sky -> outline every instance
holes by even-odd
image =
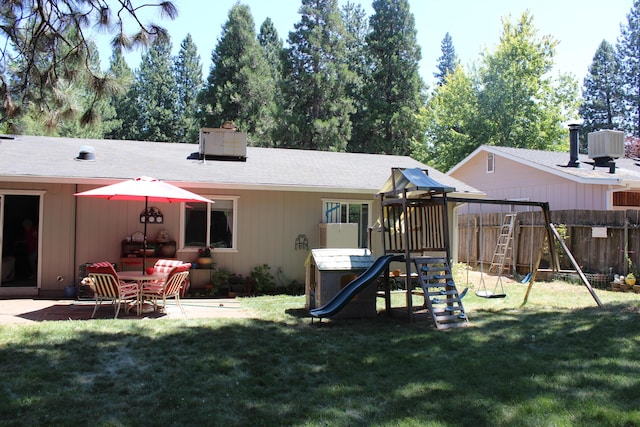
[[[502,28],[502,19],[510,18],[513,23],[527,10],[533,15],[533,24],[538,31],[538,36],[549,35],[559,42],[556,52],[554,72],[572,73],[581,85],[588,72],[588,68],[599,45],[605,39],[614,45],[619,37],[621,24],[627,24],[627,16],[633,5],[633,0],[431,0],[408,0],[416,21],[417,40],[422,52],[420,72],[425,82],[432,87],[438,59],[441,54],[441,43],[447,32],[451,35],[455,50],[465,69],[480,60],[482,51],[493,51],[498,43]],[[205,2],[190,0],[173,0],[179,11],[178,17],[172,21],[159,19],[157,15],[152,15],[146,20],[155,22],[168,29],[173,45],[173,54],[177,54],[181,42],[190,33],[196,44],[205,76],[208,74],[211,63],[211,53],[220,38],[223,26],[228,19],[228,13],[237,0],[210,0]],[[273,21],[281,39],[286,43],[289,33],[300,19],[298,12],[301,2],[297,0],[244,0],[240,2],[249,6],[256,26],[256,32],[267,17]],[[106,40],[107,36],[102,36],[103,40],[99,43],[102,66],[107,67],[111,51]],[[128,64],[134,69],[138,67],[142,51],[136,50],[126,56]],[[369,16],[373,13],[370,0],[350,0],[361,5]],[[342,7],[347,0],[338,0]]]

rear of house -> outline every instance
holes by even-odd
[[[148,241],[175,241],[173,256],[184,261],[196,261],[198,250],[208,243],[214,245],[214,267],[247,276],[254,267],[267,263],[279,286],[293,282],[304,283],[305,271],[304,263],[311,249],[320,247],[322,242],[338,242],[342,245],[370,249],[378,256],[381,245],[377,233],[370,238],[370,230],[380,211],[375,195],[387,179],[392,167],[428,169],[431,176],[443,183],[469,191],[470,187],[407,157],[246,147],[246,151],[228,156],[203,156],[196,145],[167,143],[19,136],[0,139],[0,189],[2,256],[0,296],[61,296],[65,285],[76,284],[81,265],[98,261],[110,261],[122,269],[140,268],[141,261],[130,250],[143,228],[140,218],[144,208],[144,202],[75,198],[74,193],[140,176],[149,176],[166,181],[211,199],[215,204],[193,203],[153,204],[163,221],[147,224]],[[320,225],[327,223],[358,224],[346,239],[327,234],[336,231]],[[192,281],[196,287],[211,281],[212,269],[192,270]],[[35,227],[35,254],[29,254],[23,224],[29,222]],[[149,257],[151,263],[161,253]]]

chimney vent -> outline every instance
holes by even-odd
[[[578,149],[578,137],[580,128],[580,124],[572,123],[568,125],[569,129],[570,147],[570,160],[566,167],[579,167],[578,154],[579,150]]]

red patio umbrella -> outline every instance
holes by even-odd
[[[215,203],[204,197],[168,183],[149,177],[143,176],[137,178],[93,189],[75,194],[75,196],[100,198],[112,200],[139,201],[145,201],[145,212],[147,211],[149,202],[173,203],[186,202],[194,202]],[[147,241],[147,223],[145,220],[144,225],[143,262],[141,271],[145,272]]]

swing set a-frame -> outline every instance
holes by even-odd
[[[555,243],[558,244],[565,254],[584,285],[587,289],[598,306],[602,308],[602,303],[595,292],[591,285],[554,225],[551,221],[549,202],[519,201],[513,200],[483,199],[448,197],[446,202],[453,203],[468,203],[492,205],[508,205],[512,207],[517,206],[540,208],[543,214],[545,231],[545,238],[549,251],[552,271],[556,272],[560,272],[560,264],[558,254]],[[528,284],[522,305],[526,304],[537,275],[543,255],[544,241],[538,249],[538,254],[531,266],[530,274],[524,282]]]

